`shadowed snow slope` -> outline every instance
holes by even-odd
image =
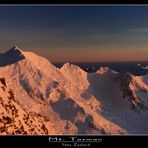
[[[31,52],[26,52],[21,50],[15,46],[10,50],[0,56],[0,89],[1,105],[0,116],[2,122],[7,115],[13,123],[13,126],[9,127],[9,123],[1,124],[2,129],[8,129],[0,131],[1,134],[19,134],[15,129],[15,126],[18,126],[19,119],[24,129],[20,134],[27,134],[60,134],[58,133],[67,134],[116,134],[139,133],[148,133],[148,124],[143,124],[148,122],[146,116],[148,115],[147,111],[148,101],[147,102],[148,94],[148,86],[147,75],[141,76],[136,76],[126,73],[119,73],[107,68],[102,67],[95,73],[87,73],[77,66],[67,63],[60,69],[57,68],[46,59]],[[33,127],[38,126],[35,130],[31,131],[28,126],[30,126],[23,120],[23,116],[27,116]],[[18,115],[12,115],[11,111],[12,105],[17,109]],[[13,92],[13,100],[9,97],[9,91]],[[40,126],[45,130],[37,130]],[[141,117],[145,121],[144,123],[140,121]],[[137,125],[131,126],[132,124],[136,124],[135,120],[137,121]],[[46,123],[50,124],[46,127]],[[20,116],[17,118],[14,116]]]
[[[22,51],[15,46],[14,47],[5,53],[0,55],[0,66],[4,66],[15,63],[19,61],[24,59],[25,58],[23,54],[22,55]]]
[[[98,111],[98,109],[102,116],[108,119],[122,127],[126,129],[128,133],[148,133],[148,127],[147,125],[148,121],[146,117],[147,115],[148,117],[148,110],[147,112],[148,106],[148,79],[147,75],[141,76],[134,76],[128,73],[119,73],[112,70],[107,67],[102,67],[95,73],[88,73],[82,71],[79,67],[72,65],[74,66],[68,66],[71,64],[65,64],[61,69],[62,72],[80,89],[81,83],[85,84],[83,89],[81,89],[81,97],[85,99],[87,105],[92,107],[92,109],[97,108],[97,112]],[[140,121],[142,120],[146,121],[144,122]],[[130,126],[134,124],[134,127]],[[83,76],[81,73],[83,72]],[[74,68],[71,67],[76,67]],[[136,124],[137,121],[137,126]]]

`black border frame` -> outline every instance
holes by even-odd
[[[59,137],[65,140],[72,136],[74,137],[81,138],[87,138],[91,136],[91,138],[98,138],[102,139],[102,142],[98,143],[91,143],[91,146],[85,146],[86,147],[98,147],[104,145],[112,146],[110,145],[117,146],[121,146],[121,147],[126,145],[129,146],[129,144],[134,145],[138,145],[142,146],[143,145],[148,144],[148,135],[103,135],[97,135],[99,136],[93,135],[59,135],[61,136],[55,135],[42,135],[44,136],[38,135],[29,136],[17,135],[18,136],[12,135],[0,135],[0,147],[5,146],[17,146],[21,147],[26,146],[30,147],[31,146],[38,146],[42,147],[46,146],[61,147],[66,147],[66,146],[62,146],[60,142],[49,142],[49,137]],[[125,0],[124,1],[118,0],[110,0],[106,1],[102,0],[98,1],[94,0],[90,0],[68,1],[63,2],[60,0],[33,0],[35,1],[27,0],[23,1],[14,0],[12,3],[12,0],[1,0],[0,3],[0,5],[7,4],[5,5],[18,4],[38,4],[63,4],[80,4],[84,5],[93,4],[105,4],[109,5],[111,4],[115,5],[122,4],[130,4],[134,5],[141,4],[148,4],[148,0],[147,2],[142,0],[138,2],[131,1]],[[67,146],[68,147],[73,147],[73,142],[71,142],[72,146]],[[84,146],[80,146],[83,147],[85,147]]]

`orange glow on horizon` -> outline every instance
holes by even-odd
[[[90,48],[83,49],[73,49],[72,50],[66,49],[53,49],[49,51],[49,49],[39,50],[27,50],[30,51],[37,53],[37,54],[46,58],[50,61],[55,63],[66,62],[125,62],[144,61],[148,61],[148,52],[147,48],[137,49],[125,49],[127,50],[121,49],[100,49],[88,49]],[[62,51],[64,52],[61,52]]]

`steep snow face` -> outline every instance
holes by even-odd
[[[5,83],[7,84],[7,88],[12,90],[15,95],[15,99],[17,103],[26,113],[31,114],[33,113],[41,115],[41,117],[47,116],[52,124],[56,126],[57,130],[61,131],[64,134],[100,134],[127,133],[124,129],[113,123],[101,116],[99,112],[96,112],[100,107],[101,104],[92,96],[88,93],[83,92],[81,88],[80,90],[78,85],[74,85],[77,81],[72,81],[62,72],[55,67],[49,62],[47,60],[32,53],[19,50],[24,57],[25,58],[15,63],[10,63],[4,67],[0,67],[1,77],[5,78]],[[85,73],[80,69],[76,67],[78,74],[81,70],[82,76],[77,76],[81,82],[81,77],[84,79],[82,83],[88,84],[85,82],[87,73]],[[76,70],[74,69],[72,73]],[[83,78],[83,74],[85,77]]]
[[[141,76],[137,77],[139,76],[134,76],[133,79],[134,86],[131,88],[139,99],[139,101],[140,99],[142,103],[145,108],[148,108],[148,98],[147,100],[148,96],[148,73],[147,75]]]
[[[148,120],[146,120],[146,116],[148,115],[147,108],[147,96],[148,98],[147,89],[147,75],[141,77],[139,76],[134,76],[128,73],[120,73],[112,70],[107,67],[102,67],[95,73],[89,74],[91,73],[86,73],[78,67],[74,65],[66,64],[60,69],[64,74],[65,72],[65,77],[69,78],[71,82],[74,82],[74,85],[79,87],[80,89],[83,81],[83,84],[85,84],[83,88],[78,90],[82,91],[80,93],[81,98],[85,100],[85,104],[88,108],[90,107],[96,111],[96,112],[100,112],[105,118],[110,120],[115,123],[119,123],[117,124],[121,127],[124,127],[128,132],[129,133],[147,133],[148,131],[148,126],[146,126],[141,120],[143,119],[148,124]],[[133,123],[135,127],[130,126],[128,125],[133,125]],[[137,120],[137,124],[135,123],[136,121],[134,120]],[[82,72],[84,74],[79,74]],[[77,78],[77,81],[74,80]],[[82,81],[81,83],[78,81]],[[78,69],[76,70],[73,69]],[[96,110],[94,109],[97,108]]]
[[[147,128],[148,122],[148,118],[147,120],[148,112],[148,83],[146,82],[147,76],[148,75],[140,76],[136,76],[130,75],[130,80],[129,87],[128,87],[130,91],[125,90],[127,91],[125,92],[130,92],[130,95],[126,95],[128,96],[128,99],[132,100],[133,105],[135,106],[133,111],[130,111],[127,115],[129,115],[129,118],[125,119],[127,120],[127,123],[125,124],[129,123],[129,125],[126,125],[127,129],[128,129],[129,133],[143,133],[143,134],[147,133],[148,126]],[[134,111],[135,109],[136,111],[135,113]]]
[[[134,80],[136,86],[142,91],[143,90],[144,91],[148,91],[148,74],[147,74],[143,76],[133,76],[133,80]]]
[[[52,79],[57,80],[57,79],[62,82],[63,79],[60,80],[59,78],[61,78],[63,77],[59,70],[46,59],[37,55],[37,54],[30,52],[25,52],[17,47],[18,46],[14,46],[13,48],[9,50],[5,53],[0,55],[0,64],[3,70],[4,66],[13,67],[13,65],[18,65],[23,67],[24,66],[28,67],[30,64],[32,68],[33,67],[34,67],[46,75],[49,75]],[[15,67],[14,70],[15,72]],[[24,65],[25,64],[27,65]]]
[[[8,135],[19,134],[23,135],[32,134],[62,134],[62,132],[58,131],[53,124],[49,121],[48,117],[44,116],[44,117],[39,114],[33,113],[28,114],[22,107],[18,104],[13,91],[9,88],[8,90],[7,85],[7,83],[6,83],[4,78],[0,78],[0,133],[1,135],[10,134]]]
[[[136,95],[135,90],[139,91],[141,89],[141,85],[140,85],[141,83],[136,80],[138,79],[135,79],[135,77],[129,73],[119,73],[115,79],[119,84],[120,86],[121,91],[122,89],[122,94],[123,98],[127,98],[131,105],[131,109],[135,109],[139,108],[143,109],[144,107],[144,105],[140,98]]]
[[[20,106],[24,110],[29,114],[32,113],[39,114],[42,116],[47,116],[53,125],[54,124],[57,128],[57,129],[61,130],[63,134],[75,134],[100,133],[113,132],[115,133],[119,131],[125,131],[119,128],[121,127],[116,127],[116,125],[112,124],[116,130],[112,131],[109,129],[103,129],[102,123],[100,128],[100,124],[96,125],[96,121],[94,121],[93,117],[82,105],[85,103],[80,104],[79,99],[77,100],[75,99],[79,96],[79,92],[76,87],[74,87],[72,83],[68,81],[68,79],[64,77],[58,69],[57,69],[50,63],[45,59],[38,56],[32,53],[26,52],[19,50],[24,57],[24,59],[12,64],[12,63],[4,67],[1,67],[0,70],[3,74],[1,76],[5,78],[6,82],[8,88],[13,88],[13,91],[16,96],[16,101]],[[64,112],[70,112],[70,115],[64,116]],[[110,122],[104,119],[104,124],[110,124]],[[59,104],[63,111],[62,113],[59,109]],[[84,128],[79,127],[87,127],[87,130]],[[36,65],[36,61],[40,62]],[[78,109],[74,108],[78,105]],[[80,111],[84,109],[84,113]],[[73,110],[70,109],[73,108]]]
[[[11,56],[16,55],[18,55],[18,57],[23,56],[23,60],[18,60],[18,62],[14,63],[12,63],[4,67],[0,67],[0,71],[2,72],[1,76],[5,77],[8,85],[13,86],[13,88],[18,87],[18,89],[14,89],[15,93],[18,93],[18,95],[20,90],[22,94],[23,91],[25,91],[25,93],[24,95],[29,95],[29,97],[39,98],[42,99],[49,98],[50,94],[50,90],[53,88],[55,88],[59,85],[58,84],[57,80],[59,80],[62,86],[63,80],[64,82],[63,76],[57,68],[53,66],[50,62],[43,58],[33,53],[27,52],[25,52],[16,47],[14,48],[11,49],[11,50],[4,54],[4,56],[7,55],[11,60]],[[11,53],[12,50],[13,52],[13,54],[8,54],[6,53]],[[19,52],[19,56],[18,54]]]
[[[133,117],[127,114],[131,113],[135,115],[137,108],[145,112],[146,108],[147,88],[147,76],[136,77],[129,75],[116,72],[108,68],[101,67],[96,73],[87,73],[77,66],[68,63],[63,65],[62,69],[58,69],[47,60],[33,53],[23,51],[16,47],[14,47],[4,54],[3,53],[0,57],[5,65],[0,67],[1,79],[0,78],[1,86],[0,84],[2,97],[6,99],[8,103],[2,107],[3,109],[7,108],[11,110],[10,102],[8,97],[10,89],[13,93],[15,99],[13,100],[18,106],[18,110],[20,110],[20,114],[27,114],[32,121],[40,127],[41,121],[46,126],[46,120],[48,119],[50,123],[49,130],[53,125],[53,133],[55,134],[59,133],[66,134],[120,134],[133,133],[132,128],[128,126],[128,122],[122,116],[126,113],[128,117]],[[27,134],[31,134],[46,133],[43,131],[30,132],[27,127],[26,130]],[[10,57],[8,59],[15,57],[11,62],[6,62],[3,57]],[[139,125],[135,131],[140,133],[140,129]],[[3,113],[12,117],[11,113],[5,112]],[[136,109],[130,110],[133,103]],[[24,127],[26,126],[22,118],[20,118]],[[143,131],[148,131],[148,127],[146,125]],[[142,87],[146,91],[139,91]],[[4,97],[4,90],[8,93]],[[34,115],[36,119],[32,119],[32,115]],[[145,105],[141,108],[139,104]],[[16,120],[14,125],[18,125]],[[13,130],[15,135],[18,133]],[[52,131],[47,133],[52,134]],[[7,132],[2,133],[7,135]],[[145,113],[144,118],[147,117]],[[141,127],[141,122],[139,121]]]
[[[102,92],[104,91],[98,86],[93,88],[94,91],[97,88],[99,88],[100,95],[104,99],[100,100],[104,107],[104,111],[102,113],[105,117],[116,123],[120,126],[125,128],[128,132],[129,133],[137,134],[146,133],[148,132],[148,125],[147,127],[148,122],[147,118],[148,114],[148,102],[147,98],[148,98],[147,84],[143,81],[143,77],[145,78],[147,77],[146,75],[142,77],[138,76],[134,76],[129,73],[105,73],[107,74],[101,75],[106,79],[102,81],[105,82],[103,83],[107,82],[107,84],[103,86],[102,84],[102,86],[108,94],[107,99],[105,99],[106,97]],[[116,91],[116,95],[114,97],[114,93],[112,91]],[[108,76],[105,78],[105,75]],[[94,81],[94,83],[96,82],[98,81]],[[111,94],[110,92],[109,90],[111,90]],[[111,105],[112,103],[112,106],[108,106]],[[100,82],[101,81],[97,82],[100,83]],[[111,102],[108,101],[111,100]]]
[[[59,83],[54,79],[60,79],[60,85],[62,85],[63,80],[61,74],[57,72],[55,72],[56,68],[45,59],[41,58],[41,60],[38,55],[32,54],[27,52],[27,53],[21,50],[21,54],[25,57],[24,59],[12,64],[12,63],[4,67],[0,67],[1,77],[5,78],[6,83],[8,88],[12,88],[15,95],[16,94],[17,94],[15,98],[16,98],[16,102],[29,114],[31,113],[29,112],[35,112],[34,113],[48,116],[52,121],[55,125],[55,122],[57,125],[66,124],[65,121],[60,120],[60,119],[57,114],[53,111],[49,104],[52,100],[57,101],[60,97],[58,98],[59,93],[58,91]],[[36,65],[36,61],[37,59],[39,63],[39,66]],[[45,69],[46,70],[47,68],[47,73],[43,70]],[[41,68],[41,66],[45,66]]]
[[[27,60],[37,68],[38,69],[43,71],[41,72],[48,74],[49,73],[50,74],[57,70],[57,68],[53,65],[46,59],[37,55],[37,54],[30,52],[23,52],[23,54]]]
[[[89,92],[99,101],[101,102],[103,111],[103,110],[107,110],[109,112],[121,112],[129,108],[129,102],[125,99],[123,99],[122,92],[118,84],[115,80],[115,77],[119,74],[117,73],[111,72],[111,70],[104,72],[103,70],[103,73],[101,72],[100,71],[93,74],[89,74],[88,76],[89,82],[89,88],[86,90]]]
[[[120,111],[131,108],[132,109],[139,107],[137,108],[143,108],[144,106],[143,102],[137,94],[137,92],[139,92],[143,91],[147,92],[147,84],[141,80],[141,77],[137,76],[133,76],[132,74],[128,73],[120,73],[110,70],[112,69],[106,68],[101,68],[95,73],[97,74],[90,75],[89,78],[90,85],[89,89],[92,93],[95,96],[101,99],[102,98],[101,102],[105,108]],[[115,104],[113,103],[117,103],[118,104],[117,107],[114,107]],[[108,104],[112,104],[112,108],[111,105],[109,108]],[[117,108],[120,110],[116,110]],[[146,78],[146,76],[143,77]],[[104,99],[107,98],[109,99]]]

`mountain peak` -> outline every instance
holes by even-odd
[[[15,45],[12,47],[15,49],[20,49]]]
[[[60,68],[62,71],[67,70],[76,70],[83,71],[83,72],[85,71],[78,66],[70,63],[66,63]]]
[[[25,59],[25,56],[23,55],[23,51],[15,45],[13,47],[3,54],[0,55],[0,66],[5,66],[11,64],[13,64],[21,60]]]
[[[15,45],[10,49],[11,50],[18,51],[22,53],[23,52],[20,48]],[[10,50],[8,50],[8,51],[9,51]]]
[[[137,67],[138,65],[141,69],[146,70],[148,70],[148,65],[146,66],[142,66],[141,64],[137,64]]]
[[[102,74],[106,73],[110,70],[109,67],[100,67],[97,71],[97,73]]]

